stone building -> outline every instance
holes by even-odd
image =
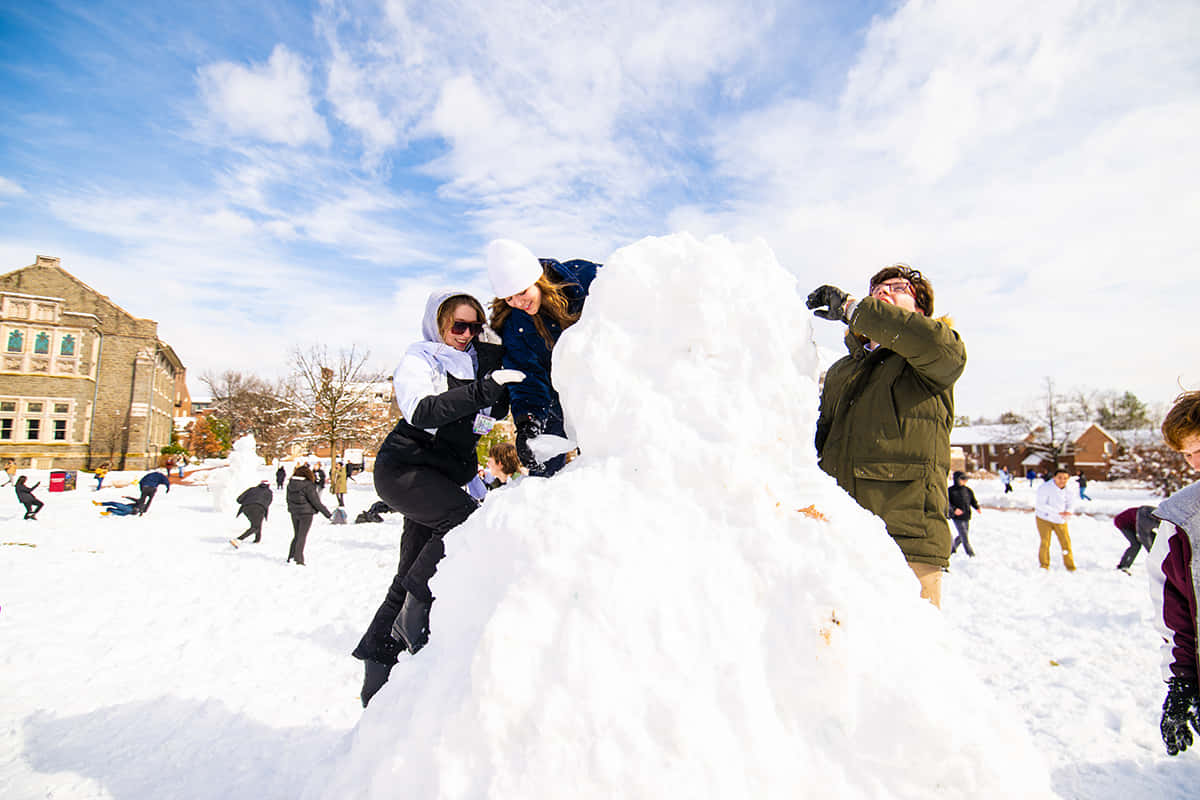
[[[176,407],[188,405],[184,366],[171,347],[158,338],[156,321],[135,317],[63,269],[58,259],[39,255],[31,265],[0,275],[0,461],[13,458],[21,468],[91,469],[107,461],[113,469],[146,469],[159,464],[161,448],[170,443]]]

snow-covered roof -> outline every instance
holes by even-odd
[[[956,427],[951,430],[950,437],[950,444],[960,446],[982,444],[1010,444],[1023,442],[1028,434],[1028,429],[1021,425],[995,424],[993,425],[976,425]]]

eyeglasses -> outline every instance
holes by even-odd
[[[461,321],[455,320],[450,327],[452,334],[460,335],[470,330],[472,336],[478,336],[482,331],[484,327],[482,323]]]
[[[913,286],[908,280],[901,278],[888,280],[871,287],[870,295],[875,297],[884,292],[890,295],[905,294],[915,297],[915,291]]]

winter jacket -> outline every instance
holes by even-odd
[[[947,323],[867,297],[856,303],[846,338],[849,354],[830,366],[825,378],[815,441],[821,467],[863,507],[881,517],[908,561],[947,567],[951,542],[946,516],[950,451],[949,436],[954,417],[953,387],[966,365],[966,352],[960,337]],[[857,333],[881,344],[869,352]]]
[[[531,415],[538,419],[544,419],[548,417],[563,418],[559,397],[551,383],[551,348],[541,336],[529,314],[512,308],[509,315],[498,331],[504,343],[503,367],[523,371],[527,375],[524,381],[508,386],[513,416]],[[552,259],[541,259],[541,263],[564,285],[563,290],[568,299],[568,313],[575,314],[582,312],[589,289],[601,264],[583,260],[573,260],[561,263]],[[563,331],[558,324],[543,316],[543,322],[555,343]]]
[[[441,303],[456,292],[441,292],[430,296],[422,326],[424,340],[409,346],[393,376],[393,386],[402,418],[384,440],[377,455],[376,470],[389,463],[427,466],[437,470],[459,485],[466,485],[477,473],[476,445],[480,436],[474,429],[475,418],[482,413],[497,420],[508,414],[507,392],[490,378],[490,374],[500,363],[500,346],[476,341],[465,351],[458,351],[440,341],[436,323],[436,312]]]
[[[330,477],[332,494],[345,494],[348,488],[347,473],[344,466],[335,466],[331,468]]]
[[[273,493],[269,486],[260,484],[245,490],[237,499],[240,506],[236,516],[246,513],[246,506],[252,505],[261,507],[264,519],[267,518],[268,510],[273,498]]]
[[[31,486],[27,484],[25,476],[21,476],[17,478],[14,489],[18,499],[22,504],[27,504],[33,502],[37,502],[37,498],[33,494],[33,490],[40,486],[40,482],[36,483]]]
[[[168,494],[170,490],[170,484],[169,479],[162,473],[157,471],[153,471],[148,473],[139,480],[139,487],[143,490],[147,490],[152,488],[156,490],[158,486],[165,486]]]
[[[1154,516],[1155,506],[1144,505],[1125,509],[1116,515],[1113,520],[1115,526],[1120,530],[1133,533],[1136,539],[1149,551],[1152,547],[1160,520]]]
[[[1061,524],[1065,521],[1064,512],[1072,512],[1074,508],[1073,502],[1067,488],[1060,488],[1050,479],[1037,488],[1035,503],[1035,516],[1053,524]]]
[[[971,520],[972,508],[979,510],[979,505],[973,491],[969,486],[961,485],[955,485],[948,488],[949,518],[955,520]],[[963,514],[954,514],[955,509],[961,510]]]
[[[319,512],[327,518],[331,517],[331,512],[321,502],[317,489],[313,482],[305,478],[297,477],[292,477],[287,484],[286,493],[286,502],[289,513],[294,517],[305,516],[311,516]]]
[[[1176,675],[1195,680],[1200,674],[1200,663],[1197,656],[1197,598],[1200,594],[1199,575],[1194,570],[1193,555],[1200,544],[1200,482],[1196,482],[1173,494],[1158,506],[1153,515],[1163,521],[1150,553],[1148,566],[1152,600],[1155,608],[1156,626],[1163,637],[1162,656],[1162,673],[1165,681]]]

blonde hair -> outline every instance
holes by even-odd
[[[549,348],[553,348],[555,342],[544,322],[547,318],[558,324],[561,330],[565,330],[579,320],[581,314],[568,312],[569,301],[563,289],[567,284],[557,282],[551,279],[546,261],[542,261],[543,273],[535,283],[541,294],[539,310],[532,318],[536,329]],[[499,330],[511,313],[511,308],[503,298],[494,298],[491,304],[491,326],[493,330]]]
[[[438,308],[436,316],[439,336],[444,338],[448,329],[454,321],[454,314],[460,305],[470,305],[476,312],[478,322],[482,324],[486,322],[486,316],[481,303],[471,295],[457,294],[445,299]]]

